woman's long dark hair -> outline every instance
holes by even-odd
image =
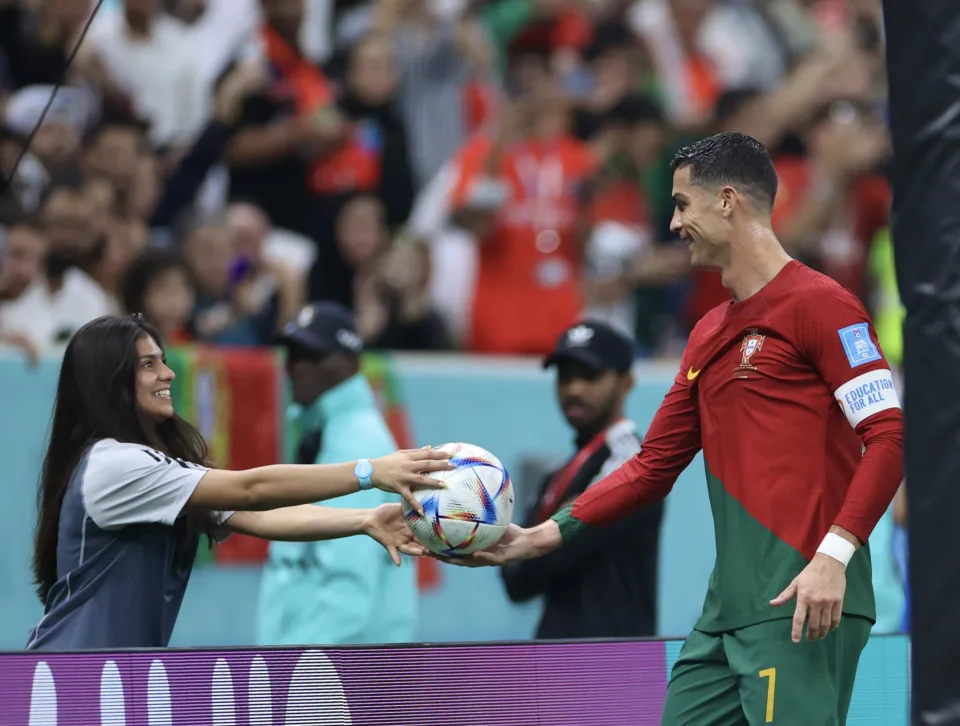
[[[172,457],[199,464],[206,464],[207,445],[200,433],[180,417],[174,416],[155,426],[145,422],[137,410],[135,388],[139,359],[136,347],[137,341],[149,335],[162,347],[158,332],[139,315],[125,317],[101,317],[83,326],[69,342],[62,361],[46,454],[44,459],[38,493],[33,572],[39,598],[45,605],[50,588],[58,580],[57,553],[60,510],[70,480],[86,451],[99,440],[110,438],[123,442],[147,445]],[[190,547],[201,531],[211,537],[214,530],[213,517],[208,513],[189,513],[182,546]]]

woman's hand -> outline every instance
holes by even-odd
[[[416,541],[410,529],[405,522],[400,504],[383,504],[373,509],[369,510],[369,514],[365,520],[363,526],[364,533],[377,541],[387,550],[395,564],[401,565],[399,548],[416,546]]]
[[[428,446],[419,449],[403,450],[372,460],[373,472],[371,478],[373,485],[384,491],[400,494],[416,511],[423,515],[423,509],[411,490],[418,488],[443,489],[446,485],[442,482],[425,475],[429,473],[455,469],[449,462],[450,453],[433,449]]]

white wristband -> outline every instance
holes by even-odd
[[[856,546],[840,535],[835,533],[828,533],[822,541],[817,550],[818,553],[822,553],[840,562],[846,567],[856,550]]]

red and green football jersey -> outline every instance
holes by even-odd
[[[666,496],[678,476],[702,448],[716,537],[716,562],[697,629],[709,632],[727,631],[778,618],[792,617],[793,607],[775,608],[769,604],[807,564],[832,524],[844,528],[864,543],[894,496],[902,477],[902,415],[891,373],[864,308],[853,295],[828,278],[793,260],[763,289],[745,301],[717,306],[695,326],[677,376],[649,428],[640,453],[555,516],[565,540],[585,526],[604,526],[651,501]],[[876,620],[869,550],[864,544],[848,565],[844,612]]]

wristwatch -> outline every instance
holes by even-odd
[[[373,467],[369,459],[360,459],[355,466],[354,473],[358,481],[361,490],[369,490],[373,486],[372,481]]]

